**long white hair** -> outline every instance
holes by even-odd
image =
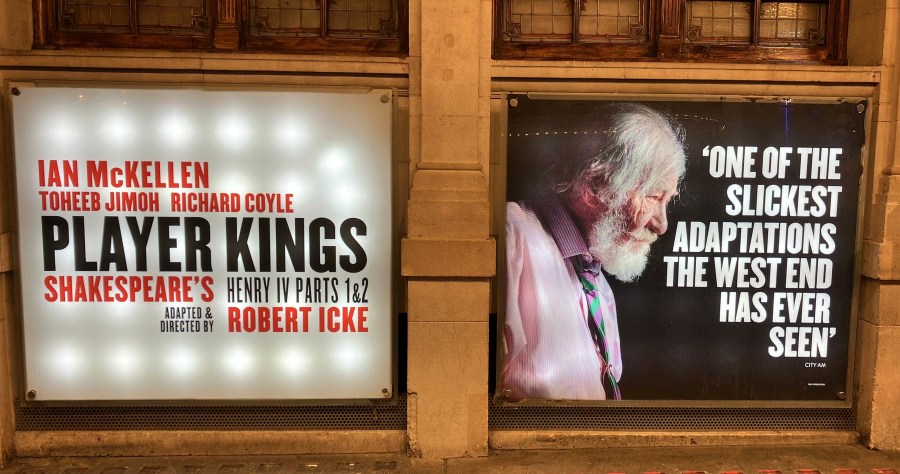
[[[665,186],[663,180],[673,176],[682,177],[685,171],[685,158],[683,142],[683,130],[678,124],[645,105],[633,103],[616,103],[607,107],[600,134],[600,151],[591,156],[577,156],[559,157],[564,161],[556,171],[556,181],[555,190],[560,193],[567,192],[589,192],[611,207],[616,207],[634,191],[647,195]]]

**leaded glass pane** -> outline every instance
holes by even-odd
[[[397,15],[396,0],[327,0],[327,37],[382,38],[397,38]],[[322,35],[322,0],[251,0],[250,10],[251,28],[254,35],[262,36],[309,37]]]
[[[184,29],[205,26],[198,21],[205,21],[205,16],[203,0],[139,0],[138,5],[138,24],[144,29],[160,28],[164,29],[179,28]]]
[[[812,45],[825,44],[826,38],[824,27],[827,15],[827,5],[795,2],[773,2],[762,4],[760,15],[760,41],[770,43],[782,43]]]
[[[60,26],[60,30],[93,30],[104,31],[129,30],[129,0],[59,0],[58,9]]]
[[[751,2],[715,1],[687,1],[686,5],[687,27],[686,42],[739,43],[749,43],[751,38]]]
[[[573,19],[572,0],[508,0],[505,35],[508,40],[525,42],[558,41],[571,41]]]
[[[251,28],[256,35],[263,36],[287,36],[291,37],[310,36],[321,36],[321,13],[319,0],[251,0],[250,10],[251,22]]]
[[[396,31],[396,23],[391,0],[330,0],[328,4],[328,31],[330,36],[390,36]]]
[[[193,33],[208,26],[206,7],[207,0],[56,0],[59,14],[60,29],[65,31],[127,33],[132,31],[131,18],[132,4],[136,4],[136,15],[138,31],[159,31],[167,33]]]
[[[613,42],[617,41],[638,42],[645,42],[647,38],[646,20],[647,16],[647,2],[642,0],[583,0],[579,23],[579,31],[582,41],[599,42]]]

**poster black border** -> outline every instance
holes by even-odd
[[[708,95],[658,94],[567,93],[508,91],[493,95],[500,100],[499,120],[491,122],[499,126],[491,132],[491,153],[494,157],[491,178],[491,208],[494,214],[497,244],[496,260],[497,270],[492,298],[496,309],[496,340],[492,349],[496,353],[493,382],[495,389],[490,395],[493,404],[501,406],[609,407],[688,408],[852,408],[855,404],[856,352],[860,286],[862,270],[862,240],[865,215],[865,198],[869,183],[869,141],[872,125],[871,97],[826,95],[820,96],[772,96],[724,94]],[[773,400],[727,399],[691,400],[667,399],[577,400],[541,399],[512,399],[503,393],[501,379],[503,364],[504,343],[502,335],[505,322],[505,303],[506,259],[505,236],[508,155],[507,150],[507,136],[509,124],[509,108],[517,106],[517,98],[523,96],[531,100],[575,100],[617,102],[737,102],[746,103],[857,104],[857,112],[866,114],[863,120],[863,139],[860,151],[860,170],[854,248],[847,364],[843,397],[836,400]]]

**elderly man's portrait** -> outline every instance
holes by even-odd
[[[618,100],[596,96],[510,95],[507,110],[504,218],[497,287],[499,320],[496,373],[498,400],[511,403],[530,400],[612,401],[617,400],[836,400],[846,389],[852,306],[856,208],[862,134],[858,104],[730,100]],[[800,210],[816,201],[803,193],[841,187],[832,215],[801,215]],[[806,265],[805,276],[827,278],[828,287],[800,287],[795,280],[801,265]],[[833,167],[832,179],[811,178],[811,166]],[[804,324],[802,300],[828,302],[809,310]],[[829,162],[812,158],[826,148],[835,159]],[[812,334],[826,334],[827,341],[819,337],[814,355]]]
[[[603,107],[593,121],[571,129],[532,130],[527,137],[557,145],[557,156],[538,185],[541,189],[530,199],[506,203],[506,278],[505,359],[502,371],[502,384],[509,398],[595,400],[623,398],[619,383],[623,370],[615,298],[603,272],[625,283],[638,279],[646,266],[651,244],[668,229],[666,205],[676,196],[686,166],[681,126],[647,105],[621,102]]]

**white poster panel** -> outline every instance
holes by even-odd
[[[164,89],[119,89],[19,86],[13,93],[15,148],[26,385],[30,400],[333,399],[386,397],[392,391],[391,306],[391,90],[325,92]]]

